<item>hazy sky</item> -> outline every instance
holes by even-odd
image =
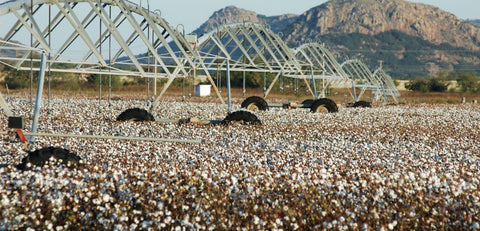
[[[271,16],[289,13],[300,14],[311,8],[327,2],[327,0],[267,0],[203,0],[199,1],[187,0],[149,0],[151,10],[158,9],[162,12],[162,17],[169,22],[171,26],[175,26],[179,24],[183,24],[185,28],[185,32],[189,33],[197,28],[211,16],[214,12],[227,6],[233,5],[245,9],[254,11],[267,16]],[[480,0],[409,0],[412,2],[418,2],[436,6],[444,10],[454,14],[461,19],[480,19]],[[147,0],[129,0],[133,2],[147,6]]]

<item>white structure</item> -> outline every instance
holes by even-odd
[[[211,85],[200,84],[195,86],[195,95],[198,96],[203,97],[210,96],[211,94]]]

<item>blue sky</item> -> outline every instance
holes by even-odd
[[[204,22],[216,11],[227,6],[232,5],[245,9],[254,11],[260,14],[271,16],[289,13],[300,14],[311,8],[327,2],[326,0],[278,0],[274,1],[266,0],[203,0],[199,1],[185,0],[173,0],[169,1],[159,0],[149,0],[150,10],[158,9],[162,12],[162,16],[173,26],[183,24],[187,33],[191,32],[200,26]],[[444,10],[454,14],[461,19],[480,19],[480,0],[409,0],[412,2],[418,2],[436,6]],[[131,1],[146,6],[148,0],[129,0]]]

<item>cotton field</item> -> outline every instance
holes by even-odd
[[[126,109],[136,107],[146,108],[146,102],[139,100],[115,100],[110,103],[91,99],[57,99],[45,102],[38,132],[49,133],[167,138],[187,140],[204,140],[202,144],[92,139],[38,137],[34,149],[49,146],[65,148],[82,157],[81,166],[71,167],[54,163],[24,171],[14,168],[27,154],[20,143],[5,135],[1,136],[0,157],[0,230],[36,229],[53,230],[97,229],[120,230],[140,229],[147,230],[169,229],[182,230],[250,230],[255,229],[278,230],[332,229],[339,230],[382,230],[423,229],[480,230],[480,107],[472,104],[456,105],[412,105],[384,106],[364,109],[340,107],[338,113],[314,114],[305,109],[272,109],[255,113],[262,121],[263,125],[248,125],[237,123],[226,125],[212,125],[145,122],[116,122],[116,117]],[[155,118],[176,119],[195,117],[206,120],[224,119],[227,107],[214,103],[182,103],[168,98],[154,112]],[[25,116],[26,130],[30,128],[31,105],[27,99],[14,97],[6,99],[14,115]],[[0,131],[7,131],[7,123],[1,122]],[[0,120],[7,121],[5,114],[1,112]]]

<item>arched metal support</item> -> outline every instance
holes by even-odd
[[[386,96],[391,96],[394,102],[398,104],[398,99],[401,95],[396,87],[394,82],[392,78],[380,67],[378,69],[374,71],[373,75],[378,79],[379,79],[381,84],[382,84],[385,91]]]
[[[318,43],[310,43],[302,44],[294,50],[296,55],[296,59],[304,66],[304,69],[309,69],[312,83],[316,80],[322,80],[322,88],[318,90],[314,86],[314,95],[320,96],[325,98],[327,87],[341,87],[345,88],[348,83],[348,76],[334,57],[333,54],[322,45]],[[349,91],[352,96],[354,95]]]
[[[247,23],[224,25],[206,34],[199,39],[199,51],[206,55],[203,59],[208,69],[215,71],[226,71],[226,64],[225,60],[230,60],[230,70],[244,73],[249,72],[276,73],[276,76],[268,86],[264,81],[264,97],[267,97],[273,86],[277,81],[281,73],[289,77],[304,79],[307,87],[313,94],[311,87],[307,80],[309,76],[308,70],[303,70],[292,51],[283,41],[280,37],[267,28],[259,24]],[[207,55],[212,54],[217,50],[217,56]]]
[[[373,74],[363,66],[356,65],[347,73],[328,50],[321,44],[310,42],[293,49],[289,48],[281,38],[267,27],[259,24],[245,23],[223,25],[199,38],[194,48],[187,40],[185,34],[173,28],[157,13],[126,0],[19,0],[0,3],[0,16],[10,16],[15,20],[9,28],[0,33],[6,42],[0,42],[0,49],[7,49],[12,41],[21,41],[28,37],[32,37],[31,47],[44,50],[52,55],[47,62],[52,72],[82,73],[106,75],[134,76],[167,79],[166,83],[151,105],[150,110],[154,110],[162,97],[176,78],[188,78],[193,71],[203,71],[220,101],[225,103],[210,73],[216,71],[230,71],[275,73],[275,79],[263,90],[266,98],[280,77],[294,78],[297,87],[298,79],[303,79],[309,92],[317,99],[319,95],[324,97],[328,87],[346,87],[350,82],[352,76],[360,76],[368,82],[370,88],[377,88],[380,95],[398,95],[388,80],[389,76],[380,71]],[[20,70],[40,70],[41,59],[31,57],[30,50],[19,55],[1,56],[0,62]],[[46,24],[42,15],[47,7],[49,11],[49,20]],[[322,80],[322,88],[317,91],[316,80]],[[55,37],[55,43],[50,45],[46,38]],[[108,45],[110,52],[102,52],[102,47]],[[152,55],[151,59],[145,60],[145,53]],[[350,91],[350,94],[357,100],[357,94]],[[353,89],[359,85],[355,80]],[[93,25],[100,25],[100,31]],[[150,68],[154,62],[154,68]]]
[[[374,101],[378,101],[382,100],[389,104],[389,100],[388,96],[392,94],[387,92],[393,91],[394,86],[384,84],[385,81],[391,81],[391,78],[380,74],[382,72],[376,72],[379,74],[372,73],[370,69],[360,60],[353,59],[345,61],[341,66],[351,79],[352,83],[352,89],[360,88],[360,93],[355,95],[355,101],[360,101],[366,91],[371,91],[374,96]]]

